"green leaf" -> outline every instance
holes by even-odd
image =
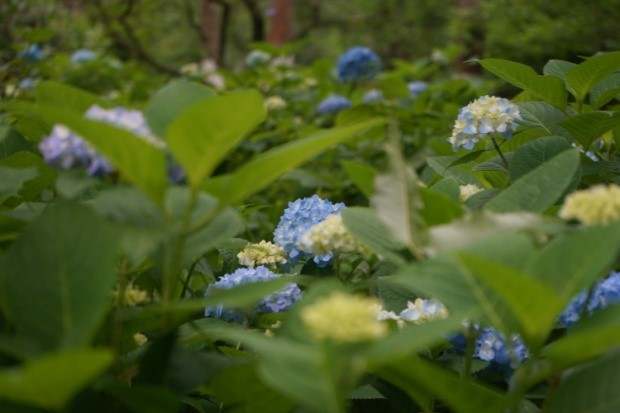
[[[485,150],[478,150],[470,152],[469,152],[459,157],[453,161],[449,163],[446,169],[448,169],[454,166],[460,165],[475,161],[477,159],[484,153],[487,151]]]
[[[522,119],[519,123],[524,126],[528,127],[541,128],[546,134],[551,135],[557,133],[559,124],[566,118],[566,115],[560,110],[544,102],[524,102],[519,104],[520,113],[522,117]]]
[[[112,354],[106,350],[76,350],[71,352],[57,353],[30,361],[20,367],[0,370],[0,397],[11,400],[49,409],[61,409],[73,396],[110,365],[113,359]]]
[[[345,225],[355,238],[378,255],[385,259],[398,264],[404,263],[404,259],[397,252],[406,247],[394,238],[388,229],[377,216],[374,210],[369,208],[351,207],[343,210],[341,214]]]
[[[602,107],[620,95],[620,73],[615,73],[597,83],[592,89],[590,96],[590,101],[593,107],[597,109]]]
[[[471,171],[471,168],[467,165],[461,164],[448,167],[459,158],[458,157],[452,156],[437,156],[427,158],[428,166],[437,174],[442,177],[455,179],[460,184],[480,184],[479,180],[476,177]]]
[[[529,66],[507,60],[499,59],[483,59],[479,62],[485,69],[513,85],[526,91],[535,97],[549,103],[554,106],[562,110],[566,107],[566,92],[563,81],[555,76],[539,75]]]
[[[620,126],[620,112],[605,112],[599,111],[580,114],[571,117],[562,122],[562,127],[569,132],[574,139],[581,144],[583,148],[588,149],[594,140],[600,137],[606,132]]]
[[[183,80],[173,80],[154,94],[145,109],[144,115],[153,133],[157,136],[164,137],[168,127],[175,118],[191,105],[215,95],[213,91],[202,83],[194,82]]]
[[[450,334],[462,329],[463,325],[463,317],[460,313],[458,316],[452,317],[442,320],[430,322],[420,325],[410,325],[393,333],[386,337],[373,343],[363,354],[371,364],[379,365],[392,360],[404,358],[414,353],[428,348],[445,341]]]
[[[565,150],[570,149],[571,146],[565,138],[557,136],[550,136],[537,139],[522,146],[514,153],[509,165],[510,177],[514,181]]]
[[[373,119],[354,125],[341,127],[319,132],[309,137],[285,144],[270,150],[258,156],[230,174],[217,176],[206,181],[204,189],[218,198],[224,203],[234,203],[239,202],[264,188],[287,171],[291,170],[329,148],[353,138],[373,128],[378,127],[384,124],[384,119]]]
[[[39,116],[51,124],[62,123],[89,143],[118,169],[122,175],[137,186],[158,203],[162,202],[167,182],[164,151],[150,143],[128,131],[105,123],[86,119],[82,114],[65,109],[59,106],[41,106],[25,103],[13,103],[11,108],[18,111]]]
[[[2,300],[6,315],[14,324],[19,335],[36,341],[42,349],[70,348],[83,346],[89,343],[104,315],[110,298],[111,290],[116,278],[117,238],[108,225],[89,209],[80,205],[60,203],[50,207],[26,229],[11,247],[4,258],[4,265],[0,268],[3,294]]]
[[[92,105],[101,103],[99,97],[84,90],[80,89],[64,84],[52,81],[42,81],[37,83],[35,91],[35,98],[37,103],[50,106],[59,105],[65,108],[81,113],[85,113]]]
[[[564,80],[568,71],[569,71],[576,66],[576,64],[568,61],[552,59],[548,61],[545,65],[543,69],[543,74],[548,75],[552,75]]]
[[[175,118],[167,129],[166,138],[169,147],[175,158],[181,165],[185,171],[191,185],[196,188],[210,175],[219,163],[241,140],[261,123],[266,118],[266,112],[261,95],[257,91],[251,90],[232,92],[225,95],[209,98],[192,105]]]
[[[433,394],[450,407],[454,413],[501,413],[507,405],[507,398],[500,392],[468,379],[464,379],[449,371],[443,369],[430,362],[418,357],[411,357],[378,369],[377,374],[406,391],[414,398],[420,393]]]
[[[558,293],[567,300],[571,298],[580,291],[590,286],[600,277],[607,273],[617,256],[620,245],[620,224],[601,227],[587,227],[577,229],[561,234],[545,246],[543,250],[528,261],[526,271],[544,281],[555,288]]]
[[[214,338],[229,340],[233,342],[241,342],[260,355],[260,374],[265,383],[313,411],[331,413],[337,413],[344,412],[346,394],[350,394],[355,386],[345,384],[355,375],[352,370],[346,371],[338,368],[340,363],[337,358],[331,357],[326,350],[319,347],[295,342],[282,338],[270,338],[258,333],[241,329],[237,327],[219,326],[204,331]],[[341,376],[342,380],[337,380],[337,376]],[[346,381],[343,374],[347,374]]]
[[[424,206],[420,212],[421,215],[427,225],[432,226],[448,223],[462,216],[463,214],[463,209],[461,204],[451,198],[447,195],[429,188],[421,188],[420,192],[422,200]]]
[[[109,394],[126,406],[134,413],[174,413],[178,412],[181,406],[180,397],[167,388],[135,384],[131,386],[115,383],[109,383],[103,388],[103,392]]]
[[[17,194],[26,201],[34,201],[39,200],[42,192],[46,189],[51,187],[56,177],[56,171],[50,167],[38,156],[31,152],[25,151],[18,151],[0,161],[0,167],[18,168],[22,170],[36,168],[36,176],[31,180],[26,181]]]
[[[566,82],[571,93],[580,101],[584,101],[586,96],[593,86],[611,74],[620,69],[620,52],[612,52],[599,54],[589,58],[573,68],[566,74]]]
[[[371,166],[361,161],[349,160],[343,160],[341,163],[349,178],[362,192],[368,199],[373,195],[374,189],[374,181],[377,171]]]
[[[582,321],[576,327],[569,329],[567,335],[545,347],[541,353],[542,357],[552,362],[553,368],[557,371],[591,360],[612,350],[620,347],[620,307],[615,306],[601,311]]]
[[[0,204],[9,198],[17,195],[26,182],[30,181],[37,176],[37,170],[34,168],[27,168],[25,169],[0,166]]]
[[[545,412],[552,413],[583,413],[587,412],[606,413],[617,413],[620,409],[620,352],[616,352],[587,365],[574,369],[564,376],[559,386],[547,401]]]
[[[580,164],[580,160],[578,151],[570,149],[559,154],[522,176],[511,185],[496,196],[486,204],[485,208],[492,211],[501,212],[521,211],[542,212],[555,203],[569,186],[572,182]]]
[[[542,343],[554,324],[557,316],[563,307],[564,301],[559,298],[553,289],[532,277],[512,268],[470,254],[460,254],[461,263],[467,268],[466,273],[475,278],[467,277],[472,282],[481,282],[486,288],[482,289],[477,285],[472,285],[472,289],[478,293],[476,295],[490,320],[494,320],[498,316],[494,297],[489,297],[489,291],[502,301],[518,323],[525,339],[536,344]],[[506,328],[505,320],[497,320],[495,325],[506,333],[511,333]]]

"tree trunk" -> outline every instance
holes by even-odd
[[[207,51],[208,55],[219,65],[221,62],[221,52],[220,48],[221,44],[221,37],[220,20],[218,6],[214,0],[202,0],[200,14],[200,27],[202,34],[203,46]]]
[[[272,0],[271,7],[271,11],[270,28],[268,37],[268,41],[273,44],[281,45],[291,40],[292,36],[293,6],[293,0]]]
[[[265,32],[263,15],[260,7],[255,0],[242,0],[250,16],[252,23],[252,37],[253,41],[258,42],[264,41],[265,37]]]

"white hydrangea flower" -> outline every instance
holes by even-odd
[[[286,262],[286,255],[284,249],[280,246],[267,241],[263,241],[253,244],[248,244],[237,256],[240,264],[252,268],[256,266],[265,265],[271,266]]]
[[[461,109],[455,122],[452,134],[449,141],[455,149],[464,148],[469,150],[473,149],[477,142],[489,134],[498,133],[506,138],[510,138],[515,130],[517,121],[521,119],[520,112],[518,106],[506,99],[492,96],[483,96],[471,103]]]
[[[415,324],[421,324],[430,321],[447,318],[448,314],[448,309],[440,302],[433,299],[424,299],[418,298],[413,302],[407,302],[407,308],[400,313],[400,318],[405,321],[411,322]]]
[[[275,95],[277,96],[271,96],[266,99],[264,104],[266,109],[269,111],[275,111],[283,109],[287,107],[287,103],[282,97]]]
[[[302,251],[316,255],[323,255],[335,252],[345,253],[354,252],[359,252],[361,247],[344,225],[342,218],[340,214],[332,214],[321,222],[313,226],[303,234],[298,244],[298,248]]]
[[[478,186],[474,184],[467,184],[465,185],[461,185],[459,188],[459,196],[461,201],[464,202],[472,196],[484,190]]]

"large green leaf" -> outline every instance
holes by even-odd
[[[565,138],[558,136],[548,136],[531,141],[517,149],[512,158],[509,166],[510,178],[514,181],[565,150],[569,149],[571,146]]]
[[[591,103],[595,108],[599,108],[605,105],[615,98],[620,97],[620,73],[615,73],[600,81],[591,89],[590,99]]]
[[[620,248],[620,224],[601,227],[589,227],[577,229],[560,235],[544,247],[542,251],[527,261],[526,272],[542,280],[553,287],[559,295],[568,300],[580,291],[590,286],[600,277],[607,273],[618,255]]]
[[[507,397],[498,391],[476,382],[458,376],[454,373],[443,369],[426,360],[416,357],[411,357],[378,369],[377,374],[406,391],[414,398],[421,393],[434,395],[450,407],[452,412],[461,413],[502,413],[507,405]]]
[[[144,112],[144,115],[152,132],[157,136],[164,137],[167,129],[171,122],[181,113],[191,105],[197,102],[208,98],[214,96],[214,92],[209,88],[201,83],[184,80],[173,80],[155,93],[151,98]]]
[[[564,80],[568,71],[577,65],[574,63],[562,60],[552,59],[547,62],[543,68],[543,74],[548,75],[552,75]]]
[[[196,188],[210,175],[218,164],[230,150],[234,149],[242,139],[265,119],[266,112],[261,95],[257,91],[251,90],[232,92],[225,95],[209,98],[192,105],[175,118],[169,126],[166,133],[166,138],[168,145],[174,156],[184,169],[191,185]]]
[[[577,115],[569,118],[562,122],[562,127],[568,131],[574,139],[582,145],[585,149],[589,148],[593,141],[601,136],[606,132],[620,126],[620,112],[601,112],[590,112]]]
[[[566,77],[566,81],[569,89],[579,101],[584,101],[586,96],[593,86],[611,74],[620,69],[620,52],[612,52],[610,53],[603,53],[589,58],[584,61],[567,72]]]
[[[362,192],[367,198],[371,197],[374,191],[374,181],[377,171],[371,166],[363,162],[354,160],[345,160],[341,162],[343,167],[349,178]]]
[[[319,132],[309,137],[286,144],[270,150],[258,156],[231,174],[221,175],[208,180],[204,186],[205,190],[218,198],[225,203],[236,203],[259,191],[286,172],[298,166],[329,148],[353,138],[373,128],[380,126],[384,123],[384,119],[372,119],[361,123],[349,126],[341,127]]]
[[[331,413],[343,412],[345,408],[345,399],[354,386],[345,384],[350,380],[354,384],[351,376],[356,376],[352,370],[345,371],[339,368],[339,358],[331,357],[328,349],[292,341],[284,338],[270,338],[258,333],[234,327],[219,326],[205,330],[205,333],[215,338],[228,340],[246,345],[260,355],[260,373],[264,381],[274,388],[313,411]]]
[[[142,190],[158,203],[162,202],[167,182],[164,151],[143,139],[124,129],[118,128],[109,124],[86,119],[81,113],[65,109],[61,106],[36,105],[25,103],[15,103],[10,106],[12,110],[41,117],[50,124],[60,123],[65,125],[89,143],[118,169],[122,175]]]
[[[558,108],[563,110],[566,106],[566,92],[563,81],[555,76],[539,75],[529,66],[507,60],[499,59],[481,59],[480,64],[486,69],[509,83],[526,91],[535,97],[549,103]]]
[[[567,116],[560,110],[544,102],[523,102],[519,104],[520,113],[522,117],[520,124],[524,126],[539,128],[543,130],[545,134],[550,135],[558,133],[558,126]]]
[[[494,303],[494,297],[498,297],[512,314],[519,325],[524,337],[535,344],[540,344],[546,337],[555,322],[557,316],[563,307],[564,303],[551,287],[526,274],[507,266],[472,255],[466,254],[460,254],[461,263],[466,267],[466,273],[474,277],[468,277],[472,283],[472,287],[491,321],[499,313]],[[502,326],[510,324],[499,319],[495,326],[502,329],[508,333]],[[478,283],[482,284],[485,288],[480,288]]]
[[[492,211],[501,212],[522,211],[542,212],[555,203],[569,186],[572,182],[578,169],[580,160],[578,150],[569,149],[557,155],[521,177],[486,204],[485,208]]]
[[[616,352],[592,363],[573,370],[564,376],[559,386],[551,396],[548,401],[545,411],[549,413],[617,413],[620,409],[620,352]]]
[[[387,260],[400,264],[405,262],[403,258],[397,252],[405,248],[402,243],[394,239],[390,232],[380,219],[376,215],[375,211],[369,208],[351,207],[343,210],[341,214],[344,222],[347,228],[361,243],[369,248],[378,255]]]
[[[13,168],[4,166],[0,166],[0,204],[12,196],[17,196],[24,184],[37,176],[37,170],[34,168]]]
[[[69,352],[57,353],[33,360],[20,367],[0,370],[0,398],[7,399],[35,406],[51,409],[59,410],[80,390],[98,375],[104,371],[113,360],[112,354],[105,350],[77,350]]]
[[[5,257],[0,272],[2,276],[3,305],[7,316],[15,326],[18,334],[34,341],[44,350],[83,346],[91,340],[105,313],[116,276],[116,263],[118,244],[116,236],[106,223],[88,208],[73,204],[57,204],[47,209],[40,217],[33,221],[27,229],[10,248]]]
[[[84,90],[76,88],[72,86],[52,81],[42,81],[37,83],[35,91],[35,98],[38,104],[50,105],[51,106],[58,105],[64,108],[72,110],[81,113],[85,112],[94,104],[101,104],[101,98]]]
[[[563,369],[591,360],[608,352],[613,349],[620,348],[620,307],[614,306],[594,314],[589,318],[581,321],[577,326],[570,329],[566,336],[546,346],[541,353],[542,357],[552,362],[554,370]]]
[[[14,153],[7,157],[0,160],[0,167],[6,167],[24,170],[34,168],[37,172],[34,178],[25,182],[18,193],[19,197],[28,201],[34,201],[39,200],[42,191],[51,187],[56,177],[56,171],[45,163],[40,157],[33,153],[28,151],[20,151]],[[2,183],[5,179],[0,179]]]

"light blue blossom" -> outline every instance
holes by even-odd
[[[37,44],[32,44],[25,49],[19,53],[19,57],[26,61],[31,63],[41,61],[44,57],[44,53],[42,48]]]
[[[498,134],[508,139],[516,129],[517,123],[521,118],[518,106],[506,99],[490,96],[484,96],[471,103],[461,109],[453,127],[452,135],[449,140],[455,150],[461,148],[469,150],[473,149],[477,142],[487,136],[493,134]]]
[[[513,361],[521,362],[528,358],[528,351],[525,345],[518,335],[511,336],[510,341],[510,345],[506,345],[506,339],[500,332],[493,328],[483,328],[480,332],[477,340],[474,355],[481,360],[503,365],[512,365],[514,368]]]
[[[310,228],[326,219],[327,217],[340,211],[346,207],[343,203],[334,203],[321,199],[318,195],[313,195],[312,197],[299,199],[289,203],[282,216],[274,232],[274,239],[275,243],[281,246],[289,256],[290,261],[294,261],[304,256],[311,256],[298,249],[298,245],[302,237]],[[320,265],[326,265],[331,259],[333,254],[325,254],[327,255],[314,256],[314,262]]]
[[[80,49],[76,51],[71,55],[71,62],[76,63],[81,63],[91,61],[95,59],[96,57],[96,53],[91,50],[87,49]]]
[[[337,68],[337,74],[340,81],[347,83],[373,79],[378,74],[381,69],[381,61],[377,54],[368,48],[358,46],[348,50],[340,57]]]
[[[224,275],[216,282],[210,285],[205,293],[207,297],[216,290],[229,289],[242,285],[273,280],[279,277],[264,266],[259,266],[254,268],[240,268],[232,273]],[[287,310],[301,298],[302,292],[296,284],[291,283],[279,291],[262,299],[254,311],[261,313],[277,313]],[[239,321],[243,318],[239,312],[225,308],[221,305],[205,308],[205,316],[223,319],[227,321]]]
[[[371,104],[379,102],[383,100],[384,96],[382,91],[377,89],[372,89],[367,92],[366,93],[363,98],[363,102],[367,104]]]
[[[30,77],[29,77],[22,79],[19,83],[19,88],[23,90],[28,90],[34,88],[37,82],[37,80]]]
[[[326,98],[318,105],[317,109],[317,113],[321,115],[334,114],[339,112],[342,110],[350,108],[352,105],[349,99],[339,95],[331,95]]]
[[[91,176],[101,176],[111,173],[114,169],[109,162],[77,134],[75,134],[63,125],[55,125],[51,133],[40,142],[39,149],[47,163],[65,169],[70,169],[76,167],[84,167]],[[108,123],[132,132],[158,147],[162,147],[163,143],[152,136],[141,112],[118,107],[110,109],[104,109],[94,104],[85,114],[87,118]]]
[[[612,272],[607,278],[597,283],[593,289],[589,299],[587,291],[583,291],[576,296],[569,304],[559,318],[559,324],[563,327],[568,327],[578,322],[585,311],[590,314],[616,304],[620,304],[620,272]],[[587,307],[585,307],[587,299]]]
[[[426,82],[420,81],[414,81],[407,84],[408,88],[408,89],[411,95],[415,98],[428,89],[428,85]]]
[[[252,50],[246,57],[245,61],[246,65],[250,68],[255,68],[261,66],[263,66],[269,62],[272,56],[268,53],[260,50]]]

